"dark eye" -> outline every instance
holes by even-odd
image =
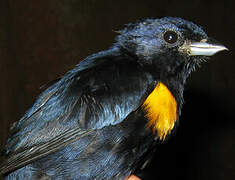
[[[172,31],[167,31],[163,34],[165,35],[163,36],[165,41],[168,43],[172,44],[176,42],[177,42],[178,38],[178,34],[176,32]]]

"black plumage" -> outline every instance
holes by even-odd
[[[163,18],[161,19],[148,19],[142,22],[127,25],[116,38],[116,42],[111,48],[88,57],[54,84],[45,90],[22,118],[11,127],[11,134],[7,142],[5,150],[6,161],[1,166],[1,173],[6,175],[6,179],[110,179],[124,179],[139,169],[155,150],[160,141],[157,133],[147,126],[149,120],[146,116],[146,111],[142,106],[159,82],[165,84],[174,97],[177,103],[177,120],[183,103],[183,90],[186,79],[196,65],[205,60],[205,56],[191,55],[185,48],[188,42],[201,42],[208,38],[205,32],[197,25],[179,18]]]

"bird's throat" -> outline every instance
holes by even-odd
[[[175,123],[177,119],[177,103],[174,97],[170,91],[163,83],[159,82],[155,88],[152,92],[147,98],[142,106],[146,113],[146,117],[148,121],[147,127],[152,129],[155,133],[157,130],[157,132],[159,139],[164,140],[174,127]]]

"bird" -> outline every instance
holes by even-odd
[[[117,35],[113,44],[106,50],[90,55],[56,81],[51,84],[41,93],[32,106],[19,121],[15,122],[11,127],[9,137],[3,152],[5,159],[0,166],[0,173],[4,175],[6,180],[21,179],[37,179],[41,180],[50,179],[57,180],[64,179],[87,180],[112,180],[139,179],[134,173],[143,169],[150,160],[159,145],[168,140],[177,129],[184,100],[183,98],[184,86],[189,75],[204,62],[208,61],[210,57],[218,52],[229,49],[208,36],[201,27],[190,21],[177,17],[163,17],[141,20],[127,24]]]

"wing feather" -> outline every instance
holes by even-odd
[[[45,143],[35,145],[31,147],[25,148],[25,149],[18,152],[14,152],[5,162],[1,164],[0,173],[3,174],[11,172],[38,159],[56,151],[62,147],[77,140],[82,137],[87,135],[92,131],[83,131],[79,128],[74,128],[76,129],[69,130]]]
[[[7,159],[1,166],[1,173],[7,173],[25,165],[31,162],[55,151],[73,141],[86,135],[93,130],[100,129],[106,126],[118,124],[124,120],[129,114],[137,109],[143,102],[154,87],[152,76],[141,69],[136,61],[121,55],[114,50],[109,50],[87,58],[74,69],[70,71],[56,83],[47,89],[41,94],[32,107],[21,120],[16,123],[11,129],[11,134],[6,146],[6,153]]]

